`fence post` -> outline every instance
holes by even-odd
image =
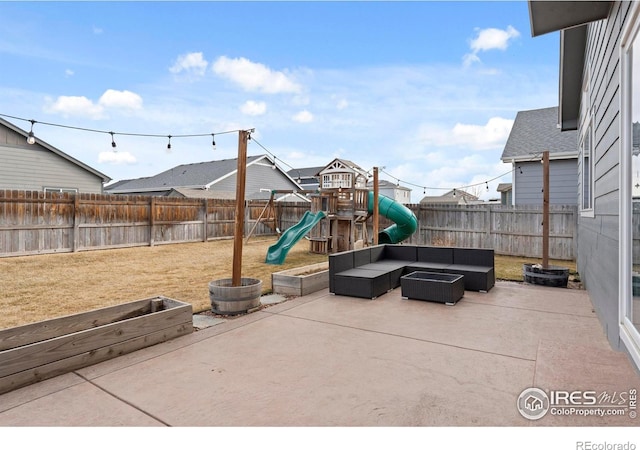
[[[494,246],[492,245],[491,238],[491,215],[492,205],[486,205],[486,232],[485,230],[486,238],[485,236],[486,242],[484,248],[493,248]]]
[[[203,217],[203,242],[207,242],[208,238],[207,234],[208,232],[208,201],[205,197],[205,199],[203,199],[203,206],[204,210]]]
[[[155,223],[155,197],[151,195],[149,202],[149,206],[150,210],[149,212],[150,234],[149,244],[152,248],[153,247],[155,242],[154,235],[155,237],[155,231],[154,227]]]
[[[74,195],[73,212],[73,244],[72,251],[77,252],[79,248],[79,229],[80,197],[80,193],[76,192]]]

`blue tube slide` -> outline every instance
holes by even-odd
[[[410,209],[398,202],[390,198],[383,195],[378,195],[378,204],[379,214],[394,222],[394,224],[386,228],[382,231],[378,233],[378,244],[396,244],[410,237],[417,229],[418,222],[416,216]],[[368,198],[368,212],[372,214],[374,203],[374,195],[373,191],[369,191]]]

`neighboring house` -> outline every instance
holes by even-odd
[[[120,181],[106,187],[105,192],[113,194],[145,195],[156,196],[176,196],[198,198],[213,198],[234,199],[236,187],[237,159],[224,160],[180,165],[150,177]],[[298,191],[302,188],[283,171],[275,165],[273,160],[267,155],[247,156],[247,165],[245,195],[245,199],[268,199],[272,190]],[[277,197],[287,193],[278,193]]]
[[[425,196],[420,200],[420,204],[443,204],[458,205],[473,204],[482,203],[482,201],[477,197],[464,191],[460,190],[453,189],[440,196]]]
[[[309,190],[316,191],[319,187],[319,179],[316,175],[325,167],[323,166],[319,167],[310,167],[304,168],[292,169],[287,172],[289,176],[293,179],[305,190]]]
[[[513,164],[512,205],[543,204],[543,168],[541,162],[542,152],[549,151],[549,160],[550,204],[577,205],[578,199],[577,173],[578,169],[578,152],[577,131],[562,132],[558,124],[558,107],[545,108],[518,112],[501,157],[502,162]]]
[[[497,192],[500,192],[501,195],[500,200],[500,205],[513,205],[513,198],[512,194],[513,192],[512,187],[512,183],[500,183],[497,188]]]
[[[378,184],[379,194],[383,195],[394,200],[399,203],[404,204],[411,204],[411,194],[412,190],[404,186],[399,185],[386,180],[378,180]],[[367,183],[367,189],[373,190],[373,182],[371,181]]]
[[[533,36],[560,30],[560,123],[563,130],[577,130],[579,146],[578,184],[579,188],[579,209],[577,235],[577,263],[579,272],[612,347],[627,351],[636,365],[640,369],[640,275],[637,271],[640,264],[640,210],[634,200],[634,186],[639,183],[639,153],[634,147],[634,124],[639,121],[640,101],[640,68],[637,56],[640,52],[640,2],[585,2],[576,7],[574,2],[529,1],[531,25]]]
[[[60,192],[103,193],[103,185],[112,180],[108,176],[96,170],[36,137],[34,145],[26,142],[30,134],[0,117],[0,189],[30,190]]]

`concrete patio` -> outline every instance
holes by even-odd
[[[515,404],[523,389],[534,386],[546,390],[573,390],[618,393],[640,388],[640,378],[624,354],[611,350],[585,291],[500,282],[488,293],[469,292],[454,306],[403,299],[399,288],[372,301],[331,295],[325,290],[217,324],[177,339],[26,387],[0,396],[0,426],[479,426],[639,426],[629,415],[604,417],[548,414],[536,422],[522,417]]]

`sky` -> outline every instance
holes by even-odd
[[[381,167],[380,178],[411,188],[414,203],[425,195],[442,195],[446,190],[476,184],[467,190],[486,200],[499,197],[496,189],[499,182],[511,182],[511,166],[499,160],[517,111],[558,106],[559,33],[531,38],[527,1],[512,1],[399,1],[171,2],[0,2],[0,114],[35,121],[33,130],[37,137],[116,180],[151,176],[178,165],[238,157],[238,129],[254,129],[248,148],[249,155],[270,153],[283,170],[326,165],[336,157],[351,160],[366,170]],[[206,136],[171,139],[171,149],[167,149],[168,135],[201,134]],[[29,121],[3,117],[28,132]],[[77,130],[71,127],[97,130],[103,133]],[[143,137],[123,134],[160,135]],[[109,131],[114,132],[115,149]]]

